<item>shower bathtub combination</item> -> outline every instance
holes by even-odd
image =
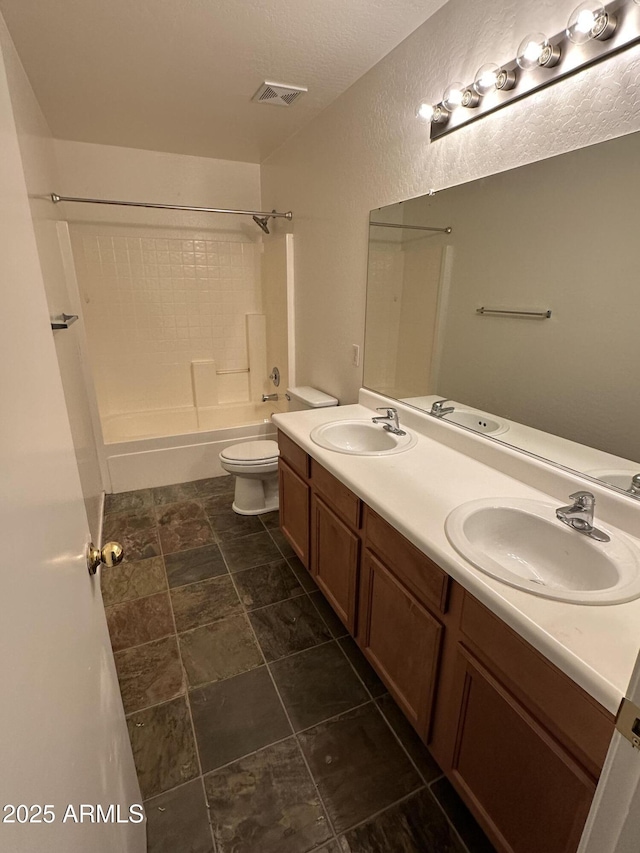
[[[113,492],[120,492],[223,475],[218,454],[224,449],[241,441],[273,439],[276,431],[270,419],[273,412],[281,410],[277,403],[251,403],[243,402],[203,408],[199,410],[193,408],[134,413],[104,417],[103,423],[105,461]]]
[[[183,223],[174,216],[168,228],[154,214],[145,215],[146,221],[112,218],[99,222],[82,217],[60,234],[67,247],[70,278],[74,278],[91,371],[86,383],[93,388],[93,415],[104,488],[114,493],[223,475],[218,454],[235,443],[276,437],[270,414],[287,409],[285,399],[263,402],[262,397],[277,390],[266,366],[278,365],[286,389],[293,357],[293,235],[269,233],[274,219],[291,220],[292,213],[223,209],[52,195],[52,201],[182,211],[199,214]],[[251,217],[268,239],[237,225],[229,228],[200,216],[212,213]],[[104,346],[103,330],[109,328],[109,347]]]

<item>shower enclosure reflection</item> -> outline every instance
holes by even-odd
[[[640,374],[636,346],[640,296],[636,281],[640,264],[635,205],[640,189],[640,136],[634,134],[371,212],[364,385],[429,411],[437,399],[451,398],[455,409],[508,424],[499,439],[627,490],[640,468]],[[471,416],[462,425],[474,428]]]

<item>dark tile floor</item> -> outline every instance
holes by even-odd
[[[103,595],[129,731],[148,820],[148,853],[441,853],[490,853],[493,849],[279,532],[277,513],[259,517],[240,517],[231,511],[232,478],[222,477],[106,497],[104,539],[118,539],[125,547],[126,561],[102,574]]]

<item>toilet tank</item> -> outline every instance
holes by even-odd
[[[300,386],[287,389],[286,398],[289,403],[289,411],[298,411],[326,407],[337,406],[338,402],[337,398],[331,396],[317,389],[307,386]]]

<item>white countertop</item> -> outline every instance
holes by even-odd
[[[598,606],[573,604],[542,598],[509,586],[480,572],[457,553],[445,538],[444,523],[448,514],[460,504],[478,498],[527,498],[556,501],[566,487],[567,475],[536,459],[526,463],[535,469],[545,465],[549,468],[531,477],[531,482],[558,478],[557,494],[546,493],[528,484],[522,476],[523,462],[505,447],[502,471],[483,462],[483,448],[477,437],[450,425],[441,425],[428,415],[404,411],[397,401],[388,402],[398,408],[409,428],[419,436],[416,446],[407,451],[385,457],[355,456],[323,449],[310,440],[310,431],[318,425],[341,419],[372,418],[372,409],[360,404],[275,415],[272,420],[278,427],[464,587],[615,715],[626,692],[640,647],[640,599],[623,604]],[[616,495],[606,498],[608,522],[632,535],[638,532],[615,522]],[[636,508],[620,497],[621,517],[627,519]],[[576,489],[585,486],[575,474],[570,479]],[[506,474],[513,457],[513,470],[520,478]],[[373,406],[386,401],[376,397]],[[492,454],[501,453],[499,448],[491,447]],[[463,446],[465,453],[449,444]]]

